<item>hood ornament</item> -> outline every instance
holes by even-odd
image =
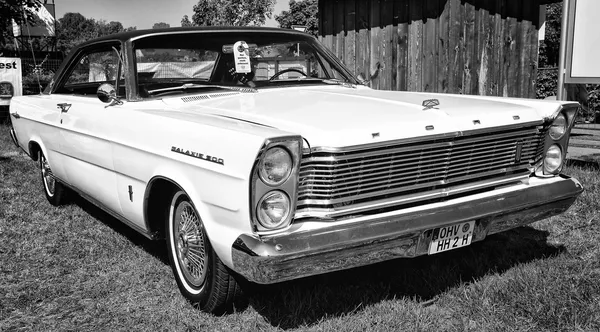
[[[427,99],[422,102],[422,106],[425,107],[423,110],[427,110],[435,108],[435,107],[440,105],[440,103],[438,99]]]

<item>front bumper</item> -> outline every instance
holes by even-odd
[[[488,235],[500,232],[531,223],[566,211],[584,189],[576,179],[561,175],[556,177],[543,179],[532,177],[528,184],[520,184],[472,195],[379,214],[336,221],[309,220],[295,225],[284,233],[262,237],[252,234],[239,236],[232,247],[233,269],[251,281],[263,284],[273,283],[360,266],[402,257],[414,257],[427,254],[432,229],[453,223],[476,220],[472,242],[481,241]]]

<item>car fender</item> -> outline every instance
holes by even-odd
[[[231,250],[231,246],[240,234],[253,232],[249,218],[248,185],[247,179],[240,180],[239,185],[231,186],[227,186],[222,189],[237,197],[230,197],[231,201],[240,202],[234,210],[228,205],[223,204],[204,198],[210,194],[210,190],[198,183],[198,176],[190,176],[190,173],[182,172],[180,168],[164,165],[156,169],[155,174],[150,181],[146,191],[147,198],[150,186],[155,179],[160,178],[171,182],[185,192],[196,209],[202,220],[211,245],[219,257],[227,266],[232,267]],[[239,192],[239,186],[246,188],[243,192]],[[199,169],[198,171],[202,172],[206,170]]]

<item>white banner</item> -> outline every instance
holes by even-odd
[[[14,58],[0,57],[0,106],[5,105],[9,105],[11,96],[22,96],[22,75],[21,58]]]

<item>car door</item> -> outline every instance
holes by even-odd
[[[62,157],[67,181],[79,191],[93,200],[98,204],[116,213],[121,213],[118,197],[116,192],[117,184],[113,161],[111,134],[111,124],[118,120],[118,109],[122,106],[116,105],[108,107],[96,97],[96,89],[103,83],[120,84],[116,78],[120,76],[121,63],[119,54],[120,44],[112,42],[93,46],[82,50],[68,70],[67,75],[62,77],[51,97],[52,101],[61,112],[58,125],[60,129],[61,137],[58,149]]]

